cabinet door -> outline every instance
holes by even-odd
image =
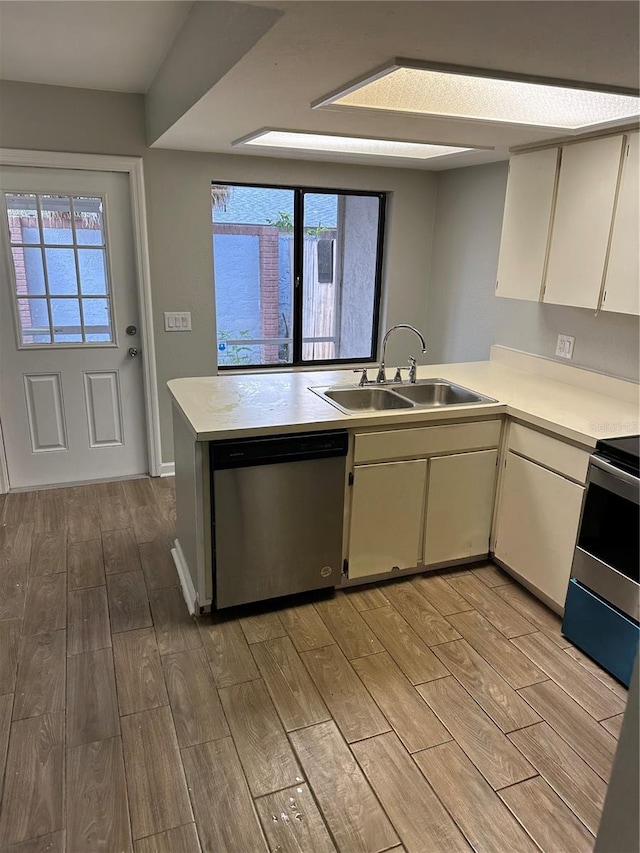
[[[564,607],[577,533],[584,488],[540,466],[509,452],[500,492],[495,549],[495,556],[539,590],[560,607]]]
[[[640,248],[639,241],[640,227],[639,204],[640,170],[640,134],[636,132],[628,135],[624,158],[621,182],[613,225],[611,244],[602,305],[602,310],[636,315],[640,314],[640,271],[639,266]]]
[[[496,473],[497,449],[432,458],[429,462],[424,553],[424,565],[486,554],[489,549],[489,538],[493,508]]]
[[[361,577],[388,572],[395,568],[401,569],[415,567],[418,560],[424,508],[424,498],[427,460],[415,461],[355,466],[352,494],[349,552],[349,578]]]
[[[616,193],[624,136],[619,135],[568,145],[563,148],[543,301],[549,303],[596,309],[599,303]]]
[[[496,288],[496,295],[534,301],[540,301],[550,228],[560,149],[553,148],[514,156],[510,159]]]

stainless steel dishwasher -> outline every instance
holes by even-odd
[[[320,432],[215,442],[210,443],[212,486],[212,525],[214,602],[217,609],[337,585],[341,573],[345,466],[348,438],[346,431]]]

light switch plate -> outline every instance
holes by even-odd
[[[568,359],[572,359],[575,340],[575,338],[571,336],[560,334],[557,339],[556,356],[562,357]]]
[[[180,331],[192,331],[191,318],[191,312],[164,312],[164,327],[165,331],[175,332]]]

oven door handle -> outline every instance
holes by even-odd
[[[591,460],[592,464],[600,469],[617,477],[630,485],[636,485],[640,482],[640,478],[617,467],[597,456],[592,456]]]
[[[624,498],[638,504],[639,500],[639,494],[640,478],[623,470],[596,456],[592,456],[590,461],[591,467],[588,480],[619,495]]]

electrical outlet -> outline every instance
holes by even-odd
[[[192,331],[191,320],[191,312],[164,312],[164,329],[171,332],[178,331]]]
[[[572,359],[575,340],[575,338],[571,336],[560,334],[557,339],[556,356],[562,357],[568,359]]]

